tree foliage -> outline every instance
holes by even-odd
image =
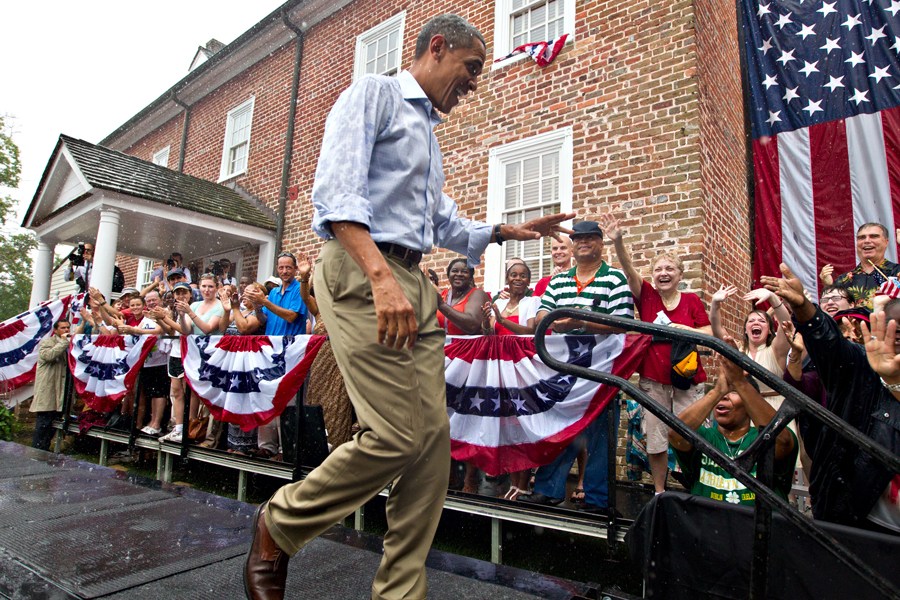
[[[21,230],[13,220],[15,216],[15,200],[7,195],[0,195],[0,321],[25,311],[28,307],[32,284],[32,263],[31,252],[36,246],[36,240],[30,232]],[[0,115],[0,187],[13,188],[18,187],[21,170],[19,151],[4,117]]]

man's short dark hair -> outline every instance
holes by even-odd
[[[443,14],[433,18],[425,24],[417,38],[414,58],[419,60],[428,50],[430,41],[434,36],[439,34],[443,36],[451,49],[455,47],[466,48],[471,48],[475,39],[479,40],[486,48],[485,39],[476,28],[460,16],[453,14]]]
[[[858,229],[857,232],[857,237],[861,232],[865,228],[875,227],[879,228],[882,232],[885,239],[890,239],[889,233],[887,228],[883,224],[875,222],[870,222],[862,224]]]
[[[849,304],[854,304],[857,299],[856,297],[848,287],[841,285],[835,284],[825,286],[822,290],[821,295],[823,298],[828,292],[835,291],[848,300]]]
[[[68,319],[62,318],[57,321],[54,325],[54,330],[58,330],[61,325],[61,324],[66,323],[64,324],[70,325],[70,321]]]

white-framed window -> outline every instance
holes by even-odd
[[[569,35],[566,44],[572,42],[575,28],[575,0],[495,0],[495,33],[494,42],[495,60],[503,59],[515,48],[523,44],[534,42],[549,41],[565,33]],[[501,66],[528,56],[527,54],[521,54],[493,66]]]
[[[152,158],[152,162],[157,165],[165,167],[168,167],[168,164],[170,152],[170,146],[166,146],[166,147],[162,149],[155,153]]]
[[[137,274],[135,287],[140,290],[149,285],[154,263],[153,259],[140,258],[138,262]]]
[[[489,159],[487,223],[520,223],[543,215],[572,211],[572,187],[573,135],[570,127],[535,136],[491,149]],[[525,261],[532,273],[532,285],[551,272],[553,267],[550,252],[551,237],[538,240],[520,241],[507,241],[500,247],[492,243],[485,254],[485,288],[492,292],[502,289],[505,281],[504,264],[507,259],[517,257]]]
[[[251,98],[228,112],[227,117],[220,177],[219,182],[246,172],[249,153],[251,128],[254,104],[254,98]]]
[[[371,74],[395,76],[400,72],[401,60],[401,47],[403,39],[405,16],[405,11],[386,20],[365,32],[357,38],[355,53],[354,80],[366,74]]]

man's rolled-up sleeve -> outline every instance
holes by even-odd
[[[369,171],[372,152],[383,123],[390,111],[390,106],[380,101],[384,88],[374,78],[363,77],[341,94],[327,118],[312,194],[312,202],[314,207],[313,230],[323,238],[334,238],[330,225],[333,222],[355,222],[371,228],[373,216],[368,190]]]
[[[474,267],[481,263],[481,258],[490,242],[493,226],[467,219],[458,215],[458,208],[455,202],[445,194],[441,194],[440,203],[434,215],[434,239],[437,246],[455,251],[466,256],[469,267]]]

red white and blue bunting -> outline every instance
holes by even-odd
[[[128,335],[98,335],[92,336],[81,334],[72,338],[68,360],[76,392],[91,409],[105,413],[113,411],[128,392],[133,389],[136,378],[145,359],[156,343],[158,337],[151,335],[142,336]]]
[[[504,57],[494,62],[500,62],[522,53],[529,54],[535,61],[539,67],[544,67],[553,62],[564,46],[569,34],[563,34],[556,38],[548,41],[534,42],[523,44],[517,47]]]
[[[65,317],[72,296],[67,296],[61,299],[45,302],[34,309],[6,320],[0,324],[0,391],[9,392],[33,382],[38,358],[38,346],[45,337],[52,333],[55,323],[61,318]]]
[[[608,405],[617,388],[562,374],[546,366],[538,357],[532,338],[515,336],[450,337],[444,351],[448,413],[450,417],[451,451],[454,459],[470,462],[490,475],[519,471],[549,463]],[[547,336],[546,341],[548,352],[561,361],[628,378],[635,372],[649,343],[648,336],[617,334],[592,336]]]
[[[315,357],[325,338],[317,335],[305,336],[188,336],[181,339],[183,361],[186,379],[191,388],[203,401],[217,420],[237,424],[245,431],[267,423],[280,414],[299,390]]]

